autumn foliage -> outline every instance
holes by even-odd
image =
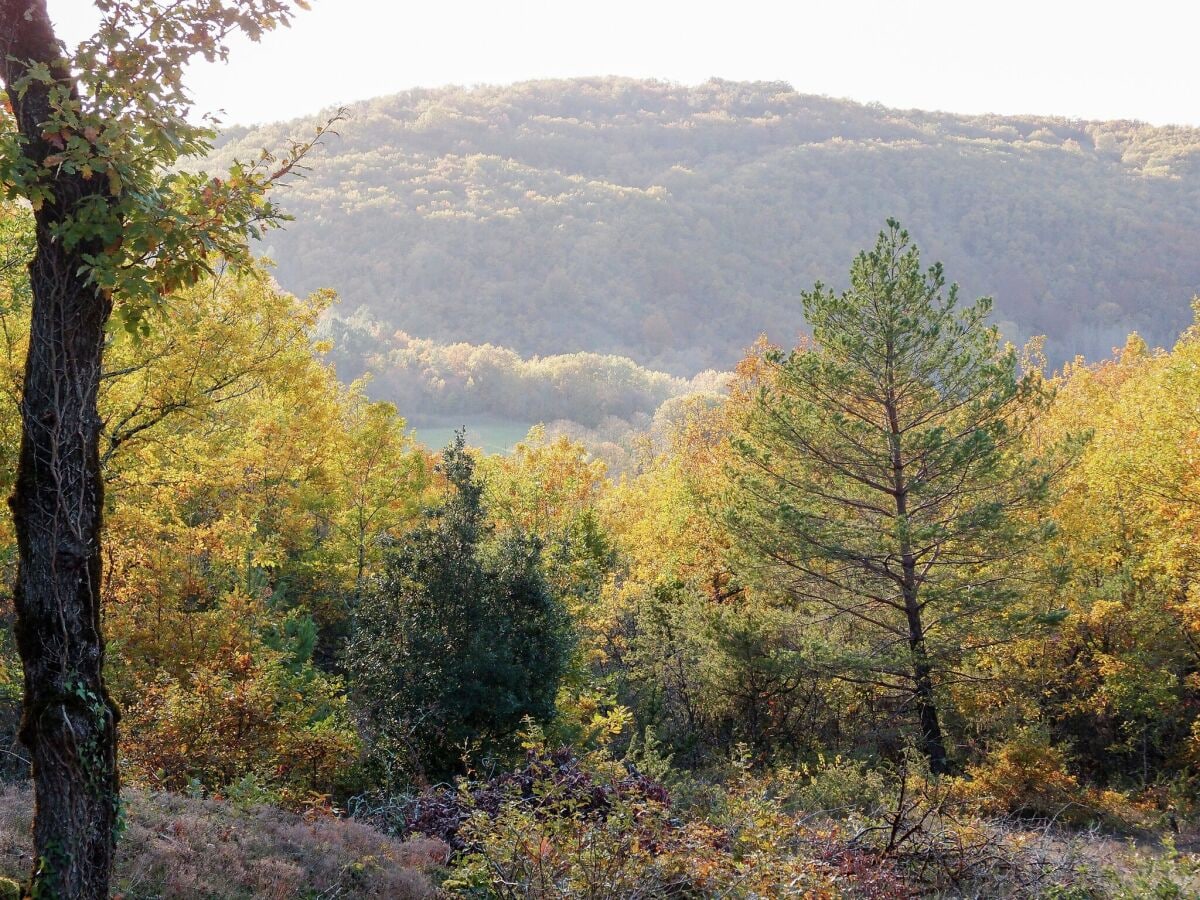
[[[1194,859],[1173,849],[1193,828],[1200,761],[1200,593],[1196,593],[1200,328],[1189,329],[1171,350],[1152,350],[1136,337],[1102,363],[1077,362],[1054,374],[984,338],[979,353],[1005,353],[1002,393],[1007,437],[988,478],[1036,471],[1041,481],[1004,522],[973,510],[969,541],[993,552],[965,561],[930,608],[941,631],[971,642],[937,646],[930,686],[945,737],[945,772],[930,772],[919,718],[904,697],[904,648],[814,602],[849,603],[850,575],[824,596],[782,569],[796,546],[754,540],[767,496],[746,491],[747,467],[765,461],[790,482],[773,495],[800,504],[793,485],[840,485],[788,452],[787,431],[762,432],[788,366],[816,365],[811,344],[787,358],[764,341],[751,350],[722,394],[675,398],[669,433],[645,437],[629,470],[616,477],[581,444],[536,428],[507,456],[487,456],[456,445],[437,458],[415,443],[396,408],[369,399],[370,383],[341,384],[315,332],[333,297],[286,295],[258,268],[218,275],[172,296],[173,318],[142,337],[114,331],[101,392],[107,535],[104,589],[110,690],[122,710],[121,763],[135,845],[119,844],[118,878],[203,886],[203,870],[172,857],[144,829],[175,828],[171,853],[232,854],[222,815],[256,816],[261,840],[239,837],[248,854],[289,854],[308,823],[348,853],[237,871],[238,884],[299,885],[307,876],[353,891],[446,892],[483,896],[1133,896],[1197,886]],[[28,288],[19,267],[0,270],[0,452],[13,456]],[[14,735],[21,685],[7,618],[0,657],[0,725]],[[6,212],[1,245],[17,255],[28,234],[24,212]],[[12,570],[13,534],[3,526],[0,563]],[[828,421],[809,417],[802,424],[814,442]],[[1125,849],[1109,835],[1137,835],[1142,849]],[[987,584],[987,602],[955,595]],[[19,782],[23,767],[14,756],[4,770]]]

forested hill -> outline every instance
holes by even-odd
[[[712,81],[693,87],[615,77],[415,91],[361,103],[283,202],[298,219],[268,241],[281,283],[297,293],[329,285],[343,296],[343,315],[363,306],[378,319],[421,338],[498,344],[525,355],[586,351],[626,354],[640,363],[682,374],[729,365],[762,330],[787,343],[802,325],[797,293],[819,278],[837,283],[847,258],[872,240],[889,215],[901,219],[930,260],[939,258],[967,296],[994,295],[998,320],[1016,338],[1046,333],[1051,359],[1106,353],[1134,328],[1153,342],[1169,342],[1190,319],[1189,300],[1200,288],[1200,130],[1135,123],[901,111],[798,93],[786,84]],[[308,122],[230,130],[219,154],[247,157],[307,131]]]

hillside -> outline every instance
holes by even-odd
[[[500,344],[526,356],[584,350],[627,355],[639,363],[681,375],[729,366],[760,331],[789,342],[802,324],[797,294],[817,279],[837,281],[850,255],[873,238],[887,216],[897,216],[969,296],[992,294],[1007,334],[1017,338],[1046,333],[1051,359],[1104,354],[1134,328],[1154,343],[1170,341],[1189,320],[1188,302],[1200,286],[1200,131],[1127,122],[1080,122],[1054,118],[970,116],[895,110],[797,93],[785,84],[712,82],[693,87],[613,77],[461,89],[416,90],[359,104],[307,173],[282,199],[298,220],[267,241],[282,284],[297,292],[332,286],[343,296],[342,315],[358,310],[422,339]],[[219,155],[247,157],[309,130],[305,121],[229,131]]]

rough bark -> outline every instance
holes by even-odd
[[[905,595],[905,604],[908,623],[910,652],[913,658],[914,694],[919,716],[922,739],[922,751],[929,761],[930,771],[935,774],[946,774],[950,768],[933,688],[932,669],[927,656],[919,607],[915,598]]]
[[[919,717],[923,752],[927,758],[932,774],[944,774],[949,770],[948,757],[938,712],[932,677],[933,669],[928,656],[921,613],[920,587],[915,556],[907,534],[909,482],[902,450],[899,408],[888,359],[887,393],[884,405],[887,418],[893,494],[897,522],[900,529],[899,552],[901,563],[901,590],[906,620],[910,656],[913,670],[913,694]]]
[[[21,738],[31,753],[35,791],[33,894],[41,897],[107,898],[118,813],[116,754],[117,713],[103,683],[104,641],[101,628],[100,545],[103,491],[98,452],[101,423],[96,406],[105,330],[112,302],[85,282],[83,255],[102,250],[87,243],[67,249],[55,235],[56,227],[87,197],[103,194],[105,179],[60,174],[52,179],[52,195],[36,213],[36,252],[29,269],[33,297],[31,331],[21,410],[23,432],[12,506],[19,550],[15,595],[17,643],[23,663],[25,688]],[[43,0],[0,0],[0,38],[6,87],[27,156],[37,162],[52,152],[40,127],[52,116],[47,86],[32,83],[22,95],[12,88],[32,61],[46,64],[61,86],[71,82]]]

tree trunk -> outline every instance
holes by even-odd
[[[932,678],[932,667],[927,652],[919,598],[920,587],[916,570],[916,563],[908,533],[908,482],[902,450],[898,407],[889,367],[887,386],[887,398],[884,404],[889,430],[888,434],[897,525],[899,532],[899,553],[902,567],[901,586],[908,636],[909,649],[913,673],[913,691],[919,717],[922,751],[928,760],[931,772],[938,775],[948,772],[948,757],[940,724]]]
[[[914,680],[914,695],[918,711],[922,738],[922,751],[929,761],[930,771],[935,774],[946,774],[949,769],[948,758],[933,689],[932,668],[927,657],[919,608],[914,597],[910,600],[906,595],[905,602],[908,623],[910,652],[913,660]]]
[[[104,643],[101,630],[100,534],[103,490],[98,459],[99,418],[96,406],[104,328],[110,305],[77,282],[78,263],[49,244],[39,217],[39,249],[31,268],[34,303],[22,407],[23,434],[12,506],[20,555],[15,596],[17,641],[23,663],[25,691],[20,737],[31,753],[36,796],[34,881],[52,889],[51,897],[106,898],[117,816],[116,712],[103,683]]]
[[[33,308],[21,412],[23,428],[15,491],[11,501],[18,543],[18,573],[15,591],[16,637],[24,669],[24,703],[20,736],[32,755],[35,796],[33,894],[84,900],[107,898],[118,816],[119,789],[116,765],[116,712],[103,681],[104,643],[101,628],[100,538],[103,491],[98,452],[101,424],[96,405],[105,332],[112,301],[85,282],[84,254],[103,252],[103,248],[86,243],[67,248],[55,232],[85,198],[105,195],[106,179],[60,174],[49,179],[51,195],[36,213],[36,254],[30,265]],[[51,152],[41,127],[52,115],[50,86],[34,81],[22,94],[13,88],[31,62],[46,64],[61,88],[72,84],[42,0],[0,0],[0,36],[5,54],[4,74],[26,157],[37,164]]]

